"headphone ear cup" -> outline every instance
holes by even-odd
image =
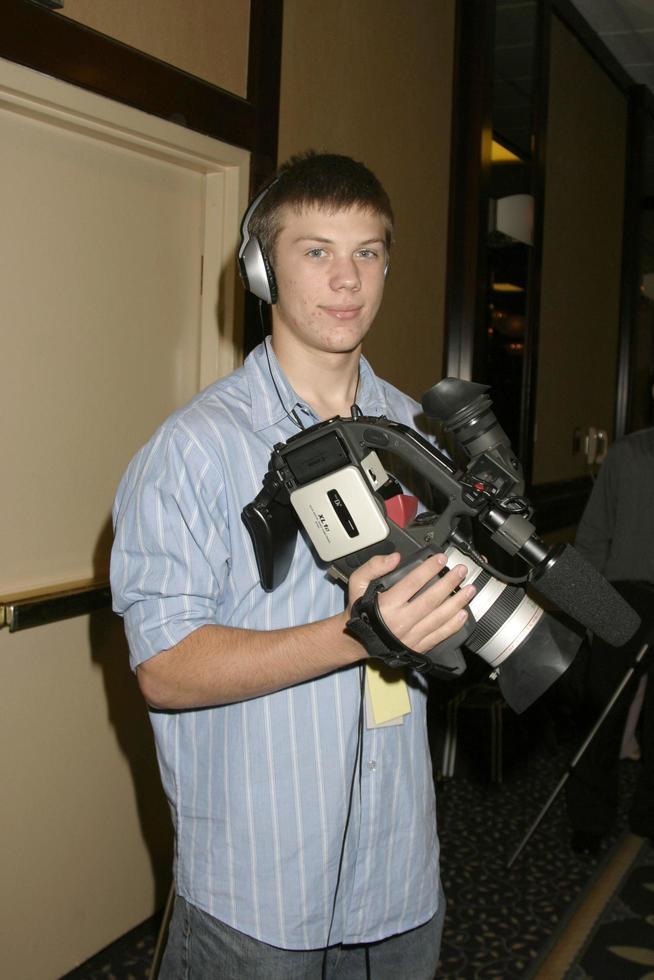
[[[266,274],[270,295],[269,304],[274,305],[277,301],[278,295],[275,275],[271,264],[265,252],[260,246],[261,255]]]
[[[277,288],[274,273],[271,265],[257,238],[250,238],[245,245],[239,258],[239,265],[242,278],[247,289],[260,299],[269,304],[274,304],[277,299]]]

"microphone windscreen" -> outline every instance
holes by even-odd
[[[561,554],[540,574],[533,579],[533,585],[543,595],[607,643],[614,646],[621,646],[631,639],[640,625],[640,618],[631,607],[602,575],[572,546],[566,545]]]

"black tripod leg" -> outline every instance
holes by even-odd
[[[609,713],[634,674],[640,662],[645,656],[650,646],[646,642],[641,648],[635,658],[634,662],[622,679],[596,722],[573,758],[568,768],[532,824],[521,842],[506,865],[507,869],[511,868],[513,864],[535,831],[563,787]]]

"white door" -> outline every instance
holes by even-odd
[[[0,486],[0,596],[11,597],[26,590],[56,590],[71,582],[106,579],[111,538],[110,510],[117,483],[131,456],[169,412],[240,360],[234,255],[239,219],[247,200],[248,153],[0,60],[0,414],[3,445]],[[0,778],[4,797],[0,813],[0,839],[12,845],[3,859],[3,877],[11,883],[12,899],[2,917],[3,970],[13,977],[57,977],[153,912],[153,858],[136,783],[147,725],[128,673],[120,628],[106,618],[84,617],[13,634],[0,629]]]

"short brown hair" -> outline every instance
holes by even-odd
[[[265,253],[272,259],[277,238],[281,229],[281,212],[286,205],[299,212],[306,207],[319,207],[332,212],[357,206],[380,216],[386,229],[386,246],[388,251],[393,239],[394,219],[389,197],[378,179],[364,164],[344,155],[311,151],[292,157],[279,168],[276,178],[250,218],[248,228],[250,235],[258,238]]]

